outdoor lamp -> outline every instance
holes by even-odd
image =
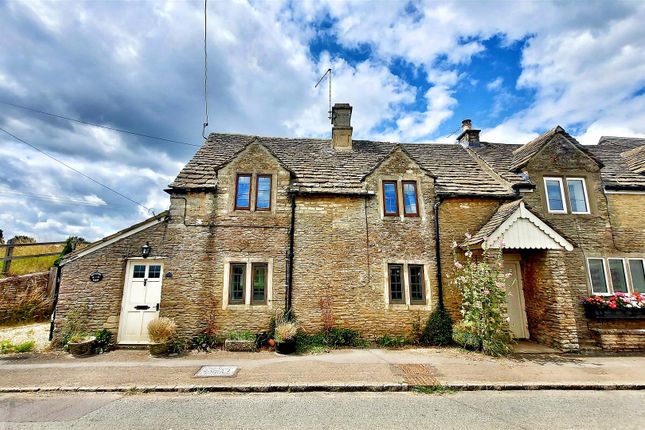
[[[147,243],[141,247],[141,254],[143,258],[145,258],[149,257],[151,251],[151,247],[149,244],[149,242],[145,242]]]

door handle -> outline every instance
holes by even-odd
[[[133,307],[135,308],[133,309],[138,310],[146,310],[150,309],[150,306],[148,305],[137,305]]]
[[[159,311],[160,307],[160,305],[158,302],[156,305],[156,311]]]

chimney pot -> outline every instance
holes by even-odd
[[[346,103],[336,103],[332,108],[332,148],[342,151],[348,151],[352,149],[352,133],[353,129],[351,123],[352,108],[350,104]]]
[[[472,129],[472,123],[471,119],[463,119],[461,125],[462,130],[467,130]]]

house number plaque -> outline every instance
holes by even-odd
[[[89,275],[91,276],[89,277],[92,282],[98,282],[102,280],[103,279],[103,275],[102,273],[98,271],[95,271]]]

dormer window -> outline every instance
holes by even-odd
[[[417,185],[416,181],[403,181],[402,183],[404,203],[404,216],[418,216],[419,212],[418,211]]]
[[[383,181],[383,190],[384,212],[385,216],[399,216],[398,201],[397,181]]]
[[[236,184],[235,209],[238,210],[249,210],[250,208],[251,174],[238,174]]]
[[[548,213],[560,214],[564,214],[569,212],[573,214],[590,214],[588,197],[584,178],[577,178],[545,177],[544,182]],[[566,181],[567,188],[564,187],[564,181]],[[567,206],[567,199],[569,203]]]
[[[256,194],[256,210],[260,211],[265,210],[271,210],[271,194],[272,180],[271,175],[257,175]]]

